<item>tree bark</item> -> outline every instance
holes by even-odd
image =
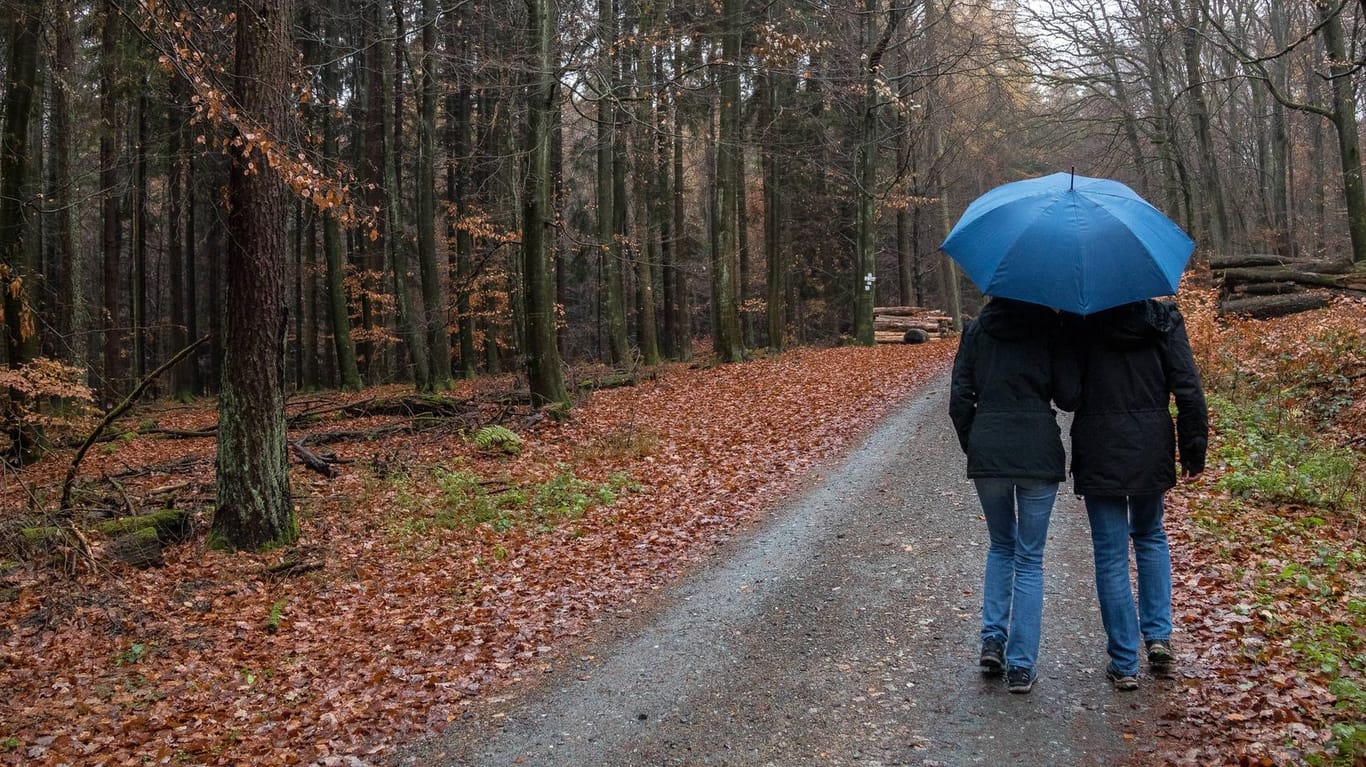
[[[234,157],[227,188],[231,206],[226,213],[230,235],[226,247],[223,369],[217,447],[217,502],[209,543],[226,548],[253,550],[291,543],[298,537],[289,484],[284,387],[286,188],[255,141],[260,137],[239,129],[238,136],[245,142],[240,155]],[[243,119],[277,135],[291,135],[292,102],[288,75],[292,58],[288,0],[238,1],[235,91]]]
[[[716,151],[716,198],[714,216],[716,231],[716,242],[713,250],[711,275],[714,324],[713,332],[714,352],[719,362],[737,362],[743,360],[744,353],[739,324],[736,284],[739,258],[738,219],[738,199],[742,192],[736,185],[738,176],[736,168],[740,161],[741,119],[740,67],[744,4],[741,0],[723,0],[721,29],[722,51],[719,73],[720,117]]]
[[[124,342],[125,336],[121,321],[123,267],[121,254],[122,216],[119,193],[120,129],[115,89],[122,18],[116,5],[110,0],[105,1],[102,16],[100,82],[99,81],[101,123],[99,145],[102,230],[101,248],[102,252],[103,356],[103,380],[100,387],[101,399],[105,405],[112,405],[117,399],[125,378]]]
[[[11,369],[21,368],[40,354],[36,312],[33,301],[31,284],[37,276],[33,263],[32,230],[27,224],[23,204],[28,197],[31,168],[30,147],[30,122],[35,113],[34,100],[37,83],[37,67],[43,9],[41,0],[30,0],[16,8],[8,26],[9,57],[6,69],[3,128],[0,132],[0,287],[3,291],[6,360]],[[18,418],[10,409],[24,407],[25,394],[10,388],[5,393],[6,405],[0,415],[11,439],[12,457],[25,464],[35,460],[43,453],[42,431]]]
[[[529,158],[528,192],[525,197],[523,227],[523,254],[527,320],[526,361],[528,379],[533,403],[539,405],[553,403],[568,405],[568,395],[564,386],[557,347],[554,296],[552,237],[554,223],[552,151],[554,113],[558,106],[558,54],[557,37],[558,7],[555,0],[530,0],[530,48],[534,51],[536,64],[529,87],[527,150]]]
[[[323,231],[323,250],[325,265],[330,326],[340,388],[347,390],[359,390],[362,386],[355,345],[351,335],[351,320],[345,281],[345,264],[340,223],[334,210],[320,211]],[[341,80],[336,61],[339,51],[336,45],[338,34],[334,20],[338,4],[333,0],[324,33],[328,49],[322,75],[325,103],[323,111],[323,149],[324,161],[330,172],[336,172],[339,155],[339,139],[336,125],[335,100],[340,98]]]
[[[1343,192],[1352,251],[1352,262],[1360,264],[1366,263],[1366,187],[1362,175],[1362,160],[1356,113],[1357,104],[1353,89],[1352,75],[1356,65],[1347,58],[1341,15],[1335,11],[1341,7],[1328,0],[1317,0],[1316,5],[1323,23],[1322,31],[1324,44],[1328,56],[1330,80],[1333,102],[1332,121],[1336,129],[1343,183]]]
[[[438,91],[436,74],[437,0],[422,0],[422,53],[420,79],[420,109],[417,173],[417,234],[422,293],[425,310],[426,343],[429,356],[429,389],[446,389],[451,381],[450,336],[447,329],[446,279],[438,262],[435,236],[436,208],[435,202],[436,122]]]

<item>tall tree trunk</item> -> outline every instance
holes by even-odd
[[[660,363],[655,285],[655,265],[661,258],[660,232],[661,224],[657,201],[662,190],[661,179],[653,172],[656,138],[664,129],[661,118],[660,95],[653,87],[655,79],[655,60],[653,54],[638,43],[632,46],[637,64],[635,81],[636,95],[641,106],[641,117],[637,134],[639,141],[634,163],[639,221],[636,227],[640,244],[640,257],[637,264],[638,304],[638,340],[643,364],[652,366]],[[649,19],[642,9],[641,25],[644,30]]]
[[[1277,99],[1271,102],[1271,124],[1268,159],[1264,183],[1268,190],[1269,216],[1275,239],[1275,252],[1293,255],[1296,251],[1295,218],[1291,210],[1289,189],[1290,185],[1290,150],[1287,108]],[[1284,49],[1289,37],[1284,0],[1272,0],[1269,4],[1269,24],[1273,45],[1277,51]],[[1289,68],[1283,61],[1269,62],[1271,76],[1277,81],[1277,85],[1284,93],[1289,91]]]
[[[661,46],[656,52],[655,81],[657,96],[657,129],[654,137],[653,170],[657,185],[652,201],[653,215],[657,218],[660,235],[661,335],[661,353],[668,358],[678,358],[676,291],[674,284],[677,261],[678,245],[671,208],[672,190],[677,181],[671,175],[671,134],[679,129],[672,115],[672,96],[665,81],[663,61],[664,50]]]
[[[72,90],[76,74],[73,70],[74,47],[71,16],[68,8],[59,6],[53,16],[55,46],[52,52],[52,140],[53,186],[52,195],[56,258],[63,266],[63,279],[58,286],[60,306],[70,319],[63,327],[69,334],[67,363],[86,369],[91,364],[88,331],[88,310],[85,300],[84,259],[82,250],[77,248],[77,237],[74,211],[75,191],[72,169],[73,136]]]
[[[787,77],[784,73],[770,71],[765,74],[766,82],[762,121],[769,133],[761,149],[761,158],[764,194],[764,214],[765,254],[767,266],[766,309],[768,344],[770,350],[776,353],[782,351],[785,345],[786,307],[786,267],[781,240],[781,222],[784,214],[783,207],[782,182],[777,147],[780,143],[781,129],[777,114],[780,104],[778,79]]]
[[[453,170],[448,172],[449,201],[453,206],[456,218],[453,247],[455,290],[455,308],[458,324],[458,339],[461,373],[463,378],[473,378],[477,373],[477,355],[474,339],[475,318],[471,314],[470,294],[473,276],[471,262],[474,244],[467,226],[459,220],[470,213],[471,207],[469,198],[471,184],[472,142],[471,87],[463,80],[455,97],[456,105],[453,115],[448,116],[454,135],[452,142],[452,158]],[[462,33],[462,49],[466,39]]]
[[[877,0],[865,0],[863,13],[861,17],[862,35],[866,53],[863,89],[863,103],[856,156],[857,232],[853,274],[853,331],[855,342],[862,345],[874,345],[873,315],[876,283],[876,243],[875,218],[878,139],[876,134],[877,86],[879,56],[874,42],[875,24],[879,11]]]
[[[228,190],[231,207],[226,213],[230,235],[226,250],[226,305],[224,315],[224,358],[219,410],[217,465],[217,504],[211,529],[211,543],[233,549],[255,549],[292,542],[298,534],[291,501],[287,455],[284,383],[286,188],[264,154],[239,132],[246,144],[231,166]],[[293,115],[288,73],[292,60],[288,0],[259,0],[238,3],[235,91],[241,115],[278,135],[293,135],[288,127]]]
[[[375,26],[380,35],[376,47],[378,58],[376,75],[382,79],[383,101],[379,110],[382,117],[382,152],[386,229],[383,233],[383,240],[388,259],[393,269],[395,299],[402,331],[412,365],[414,383],[419,390],[430,390],[432,386],[430,359],[423,319],[426,315],[420,293],[413,290],[413,269],[411,249],[402,234],[404,226],[399,175],[398,146],[400,121],[395,118],[395,106],[399,91],[394,72],[399,65],[393,62],[395,53],[390,46],[382,3],[375,4]]]
[[[714,213],[716,240],[712,255],[712,298],[715,321],[713,329],[714,351],[719,362],[737,362],[745,358],[739,324],[736,285],[739,256],[737,201],[743,190],[737,189],[737,166],[740,161],[741,119],[740,67],[744,4],[742,0],[723,0],[721,29],[722,53],[719,72],[720,120],[716,151],[716,200]]]
[[[340,223],[334,211],[322,211],[323,243],[330,325],[339,384],[343,390],[359,390],[362,386],[356,347],[351,336],[351,322],[347,291],[345,286],[346,268]],[[328,51],[322,73],[325,107],[322,111],[324,161],[329,171],[335,173],[339,157],[339,141],[334,102],[341,97],[341,79],[337,61],[339,50],[337,46],[338,31],[334,20],[338,11],[338,3],[334,0],[330,5],[327,21],[324,26]]]
[[[529,47],[534,51],[536,64],[528,90],[529,98],[527,117],[528,190],[524,202],[523,233],[523,270],[526,293],[526,367],[531,396],[535,404],[558,403],[568,404],[568,395],[564,386],[557,347],[553,270],[553,183],[552,152],[554,113],[558,107],[559,62],[557,41],[558,7],[555,0],[531,0],[529,26],[532,37]]]
[[[1198,164],[1201,188],[1201,198],[1197,208],[1202,230],[1208,233],[1211,240],[1210,247],[1217,251],[1225,247],[1229,234],[1227,212],[1218,174],[1208,101],[1205,95],[1204,80],[1201,61],[1203,36],[1197,0],[1190,0],[1190,6],[1183,14],[1180,0],[1170,0],[1171,8],[1182,29],[1181,37],[1192,123],[1198,148]]]
[[[917,284],[915,265],[916,261],[916,231],[912,217],[912,204],[910,200],[914,192],[914,176],[906,170],[913,167],[914,159],[911,139],[912,123],[908,114],[904,110],[898,115],[897,152],[897,168],[905,175],[899,187],[904,191],[905,203],[896,208],[896,244],[898,283],[898,303],[904,306],[916,304]]]
[[[133,181],[131,185],[132,228],[131,233],[131,319],[133,378],[140,381],[147,371],[148,317],[147,233],[148,227],[147,203],[148,187],[147,157],[149,100],[147,95],[148,83],[145,78],[141,81],[136,106],[136,135],[133,150],[134,154]]]
[[[306,212],[303,236],[303,253],[300,279],[303,283],[302,318],[302,329],[300,341],[303,357],[300,386],[307,391],[319,389],[321,382],[318,323],[319,311],[319,292],[318,227],[319,211],[306,208]]]
[[[122,19],[117,6],[110,0],[106,0],[102,15],[100,80],[99,84],[101,124],[99,145],[102,230],[102,283],[104,365],[101,398],[104,404],[111,405],[117,401],[125,381],[124,343],[125,335],[121,321],[122,293],[122,212],[120,202],[119,164],[120,126],[115,92]]]
[[[30,0],[15,9],[7,27],[9,54],[6,70],[3,118],[3,128],[0,132],[0,287],[3,291],[6,360],[11,369],[19,368],[36,358],[40,352],[31,284],[36,276],[30,239],[31,233],[22,204],[27,199],[31,171],[30,130],[37,84],[37,68],[43,6],[41,0]],[[42,451],[42,433],[10,411],[0,414],[11,441],[11,457],[27,463],[38,458]],[[21,407],[25,394],[10,388],[6,393],[7,408]]]
[[[430,372],[429,387],[443,389],[449,386],[451,379],[450,339],[447,327],[446,280],[437,257],[435,226],[437,214],[435,201],[436,119],[438,93],[436,72],[437,0],[422,0],[422,51],[420,82],[419,146],[416,177],[417,183],[417,228],[418,250]]]
[[[672,103],[672,121],[673,127],[671,153],[672,176],[671,205],[672,229],[675,243],[674,296],[673,305],[676,316],[675,325],[676,329],[675,356],[682,361],[690,361],[692,357],[692,328],[690,303],[688,299],[687,270],[685,265],[691,261],[692,250],[689,246],[686,224],[686,189],[684,169],[683,124],[682,98],[676,93]],[[674,62],[676,71],[681,69],[683,57],[681,51],[682,46],[675,42]]]
[[[189,90],[182,77],[174,77],[170,85],[174,97],[167,107],[166,117],[168,168],[166,183],[167,199],[166,256],[168,261],[170,318],[168,336],[170,350],[173,354],[189,344],[186,315],[185,284],[186,278],[183,228],[185,201],[186,165],[189,160],[186,149],[186,120],[181,104],[188,103]],[[170,382],[171,395],[179,400],[191,396],[191,362],[182,361],[171,369]]]
[[[616,200],[617,130],[618,96],[617,57],[613,52],[617,44],[617,10],[613,0],[598,0],[600,63],[600,93],[597,106],[596,135],[597,164],[596,169],[596,228],[604,282],[604,309],[606,318],[609,361],[614,365],[623,365],[629,357],[629,344],[626,325],[623,255],[617,227],[618,215],[617,208],[623,201]]]
[[[1366,188],[1362,176],[1362,161],[1356,113],[1357,106],[1351,78],[1356,65],[1347,58],[1341,15],[1335,12],[1340,6],[1327,0],[1317,0],[1316,5],[1323,23],[1322,31],[1324,44],[1328,56],[1330,79],[1333,101],[1332,119],[1337,135],[1343,183],[1343,192],[1352,251],[1352,261],[1357,264],[1366,264]]]

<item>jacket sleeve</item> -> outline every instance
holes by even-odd
[[[1181,314],[1173,308],[1174,325],[1167,335],[1164,346],[1167,387],[1174,397],[1177,408],[1177,437],[1180,463],[1184,472],[1193,475],[1201,473],[1205,466],[1208,437],[1208,413],[1199,375]]]
[[[975,382],[975,340],[979,329],[975,320],[964,330],[955,358],[952,374],[949,401],[949,413],[963,451],[967,452],[969,436],[974,419],[978,394]]]
[[[1079,404],[1081,396],[1084,360],[1084,319],[1078,315],[1062,312],[1051,352],[1053,388],[1052,399],[1059,409],[1070,412],[1075,411]]]

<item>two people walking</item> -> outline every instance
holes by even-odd
[[[1120,691],[1138,688],[1140,638],[1154,673],[1166,673],[1172,668],[1170,555],[1162,523],[1165,492],[1175,485],[1177,447],[1183,474],[1196,475],[1204,468],[1208,426],[1204,399],[1182,317],[1174,305],[1148,300],[1124,304],[1083,318],[1026,302],[1000,297],[992,299],[964,332],[953,368],[949,411],[987,522],[989,540],[983,590],[981,666],[989,674],[1004,671],[1009,691],[1027,694],[1035,683],[1042,619],[1044,550],[1053,504],[1067,467],[1054,407],[1076,413],[1071,430],[1073,490],[1085,499],[1094,550],[1097,594],[1107,639],[1107,678]],[[1129,579],[1129,540],[1133,541],[1138,577],[1137,603]],[[1168,407],[1174,396],[1178,412],[1174,431]]]

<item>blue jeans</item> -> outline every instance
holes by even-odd
[[[1164,493],[1129,496],[1085,496],[1094,552],[1096,586],[1102,620],[1107,636],[1107,652],[1115,668],[1123,674],[1138,673],[1140,636],[1147,640],[1169,640],[1171,632],[1171,564],[1167,538],[1163,527]],[[1129,548],[1130,538],[1133,544],[1138,586],[1137,605],[1130,585]]]
[[[1058,486],[1055,482],[993,478],[974,480],[987,523],[990,544],[987,554],[984,580],[981,639],[994,639],[1006,643],[1006,666],[1034,669],[1040,639],[1043,597],[1043,557],[1050,517]]]

